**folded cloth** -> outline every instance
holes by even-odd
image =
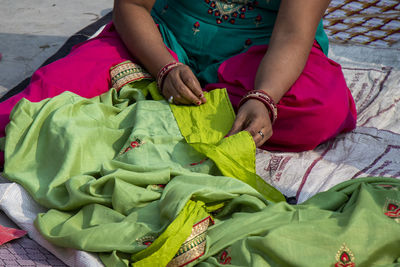
[[[46,239],[57,245],[99,253],[103,263],[109,266],[147,266],[151,263],[173,266],[189,265],[212,266],[229,263],[239,266],[309,266],[311,261],[319,266],[343,266],[399,263],[400,259],[400,180],[385,178],[363,178],[343,183],[324,193],[318,194],[301,205],[293,206],[281,201],[282,195],[254,175],[254,144],[250,135],[245,132],[223,139],[233,119],[231,108],[226,108],[226,91],[214,90],[206,95],[208,102],[203,106],[181,107],[171,106],[165,101],[145,100],[150,95],[156,93],[153,80],[141,80],[124,86],[118,93],[114,90],[93,99],[85,99],[68,92],[38,103],[22,100],[12,112],[12,119],[7,129],[5,152],[6,158],[5,177],[23,185],[36,201],[51,209],[37,217],[36,226]]]
[[[165,101],[146,100],[146,96],[155,92],[155,82],[149,79],[142,79],[126,85],[118,92],[114,89],[98,97],[86,99],[69,92],[35,103],[24,100],[18,103],[11,115],[11,121],[7,129],[5,149],[6,162],[4,172],[6,178],[19,183],[31,194],[36,201],[51,210],[38,216],[35,224],[46,239],[60,246],[101,253],[101,258],[107,265],[126,264],[131,260],[128,255],[142,251],[150,244],[151,253],[145,253],[146,257],[157,257],[157,251],[153,247],[168,248],[169,256],[163,255],[163,263],[167,264],[173,257],[192,261],[204,253],[205,246],[204,231],[208,226],[202,226],[203,232],[193,231],[200,222],[211,224],[206,220],[216,208],[224,206],[224,202],[244,194],[254,201],[253,207],[258,209],[271,202],[285,200],[281,194],[255,174],[255,147],[251,135],[245,132],[223,139],[234,121],[234,114],[224,90],[216,90],[207,94],[208,102],[204,107],[189,107],[202,112],[185,112],[177,106],[174,117],[169,104]],[[175,225],[182,216],[188,231],[171,231],[169,227]],[[201,122],[198,116],[204,116],[210,124],[187,124],[191,120]],[[188,241],[193,247],[188,250],[180,246],[194,233],[194,237]],[[191,200],[196,208],[185,213],[185,208]],[[210,125],[220,125],[211,130]],[[194,149],[185,139],[193,143]]]

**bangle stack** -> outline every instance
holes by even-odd
[[[178,66],[183,65],[182,63],[178,62],[172,62],[167,64],[158,72],[157,77],[157,83],[159,91],[162,93],[162,87],[166,77],[170,71],[174,68]]]
[[[255,99],[263,103],[269,112],[270,119],[272,124],[276,121],[278,114],[277,106],[270,96],[264,91],[262,90],[254,90],[250,91],[243,97],[239,103],[239,108],[246,102],[251,99]]]

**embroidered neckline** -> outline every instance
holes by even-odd
[[[246,0],[240,0],[234,1],[230,0],[218,1],[204,0],[209,5],[208,14],[216,17],[216,24],[220,24],[226,21],[234,25],[237,19],[245,19],[246,15],[246,12],[254,9],[254,6],[258,5],[258,1]]]

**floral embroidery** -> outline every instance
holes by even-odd
[[[138,138],[135,139],[135,140],[130,143],[128,147],[126,147],[123,151],[122,150],[120,154],[123,154],[127,152],[144,144],[145,143]]]
[[[230,264],[232,259],[230,255],[231,253],[230,248],[226,248],[228,249],[223,250],[218,257],[219,261],[220,264],[225,265]]]
[[[208,158],[205,158],[201,160],[201,161],[189,164],[191,165],[189,166],[196,166],[201,164],[205,162]]]
[[[219,24],[224,23],[222,22],[227,21],[232,24],[235,24],[237,18],[245,19],[246,15],[245,14],[247,10],[253,10],[254,6],[258,5],[258,1],[244,0],[238,0],[234,1],[230,0],[217,0],[213,1],[209,0],[204,1],[209,5],[208,14],[212,15],[216,17],[216,23]],[[260,15],[259,21],[261,21],[261,17]]]
[[[192,31],[193,29],[193,34],[196,35],[200,30],[199,31],[200,23],[198,21],[194,23],[193,26]]]
[[[144,236],[136,240],[136,241],[139,245],[143,245],[147,247],[148,247],[153,243],[156,238],[157,237],[151,236]]]
[[[387,199],[384,208],[384,214],[395,221],[395,222],[400,223],[400,202],[399,202],[392,200]]]
[[[245,42],[244,48],[247,48],[253,43],[251,39],[247,39]]]
[[[164,189],[166,185],[164,184],[152,184],[154,185],[149,185],[147,188],[154,191],[158,192],[162,192]]]
[[[354,262],[355,258],[352,252],[346,245],[347,244],[343,244],[339,251],[337,252],[336,257],[336,261],[335,267],[354,267],[356,266]]]
[[[261,15],[257,15],[256,19],[255,17],[255,23],[257,27],[260,23],[261,25],[262,17]]]

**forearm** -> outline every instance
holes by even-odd
[[[293,35],[275,39],[271,42],[267,52],[261,62],[257,72],[254,86],[256,90],[260,89],[265,91],[272,97],[276,104],[290,88],[298,78],[302,72],[305,65],[313,43],[313,39],[310,40],[306,39],[299,39],[297,35]]]
[[[255,89],[261,89],[267,92],[277,104],[301,74],[307,61],[310,52],[315,38],[315,34],[319,23],[325,11],[329,4],[330,0],[304,0],[300,1],[286,0],[282,0],[270,42],[268,50],[260,65],[256,76],[255,85]]]
[[[168,63],[174,60],[172,56],[168,51],[164,44],[160,33],[150,14],[152,4],[147,6],[134,3],[140,1],[120,1],[116,0],[114,6],[113,21],[117,31],[128,49],[134,58],[140,61],[141,64],[155,77],[156,77],[159,70]]]

